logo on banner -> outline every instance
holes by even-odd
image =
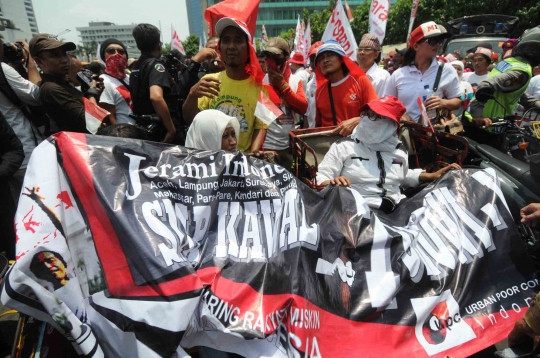
[[[452,295],[450,290],[446,290],[439,296],[412,299],[411,303],[417,318],[415,333],[418,340],[428,355],[434,355],[467,342],[477,337],[472,329],[461,317],[459,311],[459,305]]]

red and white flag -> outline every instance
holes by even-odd
[[[270,99],[263,91],[260,91],[258,101],[255,110],[255,116],[265,123],[266,125],[270,125],[274,120],[284,114]]]
[[[185,51],[182,44],[179,36],[175,29],[174,29],[172,25],[171,26],[171,30],[172,35],[171,44],[171,50],[174,49],[176,49],[185,55]]]
[[[101,125],[104,118],[108,116],[110,113],[104,109],[91,102],[87,98],[83,98],[84,105],[85,111],[85,116],[86,128],[91,134],[95,134]]]
[[[348,57],[352,60],[356,62],[356,51],[358,47],[351,27],[348,19],[345,13],[341,0],[337,0],[336,4],[328,23],[322,38],[323,42],[330,40],[334,40],[340,43]]]
[[[301,21],[299,16],[296,28],[296,32],[294,42],[294,46],[295,52],[299,52],[303,54],[304,38],[304,32]]]
[[[345,0],[345,6],[347,14],[348,19],[351,23],[354,19],[354,18],[351,10],[348,4],[347,0]]]
[[[372,0],[369,17],[369,33],[377,37],[380,43],[382,44],[385,36],[386,26],[387,22],[390,3],[390,0]]]
[[[269,42],[265,26],[264,22],[262,25],[261,40],[260,45],[260,49],[262,52],[265,48],[268,42]]]
[[[306,62],[307,64],[307,60],[309,56],[309,51],[311,47],[311,29],[309,21],[306,29],[304,33],[304,38],[303,55]]]

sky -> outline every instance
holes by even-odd
[[[149,23],[159,27],[160,20],[164,44],[171,41],[171,23],[183,41],[189,34],[186,5],[185,0],[92,0],[88,1],[74,0],[33,0],[33,5],[39,30],[41,33],[57,34],[67,29],[72,30],[59,37],[77,44],[81,43],[78,30],[76,32],[76,27],[86,27],[90,21],[104,21],[122,25],[134,23]]]

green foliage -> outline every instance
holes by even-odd
[[[162,49],[162,53],[163,55],[167,55],[171,50],[171,44],[169,43],[165,43],[167,44],[163,44]]]
[[[182,41],[182,44],[186,53],[186,55],[188,58],[193,56],[198,53],[199,49],[199,39],[198,35],[194,34],[192,34],[187,37],[185,41]]]

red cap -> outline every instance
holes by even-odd
[[[310,48],[308,57],[309,56],[316,55],[317,51],[317,49],[324,43],[321,41],[316,41]]]
[[[498,61],[498,54],[494,52],[493,52],[491,56],[492,60],[494,61]]]
[[[422,24],[412,31],[409,40],[408,47],[411,48],[420,41],[426,38],[439,37],[439,36],[444,37],[451,37],[450,32],[449,34],[443,25],[439,25],[432,21],[430,21]]]
[[[361,112],[365,110],[370,109],[381,116],[388,118],[396,122],[399,129],[400,118],[405,114],[406,110],[405,106],[396,97],[392,96],[385,96],[364,105],[361,109]]]
[[[289,62],[292,63],[301,65],[305,65],[305,62],[303,54],[299,52],[295,52],[293,56],[290,60]]]

